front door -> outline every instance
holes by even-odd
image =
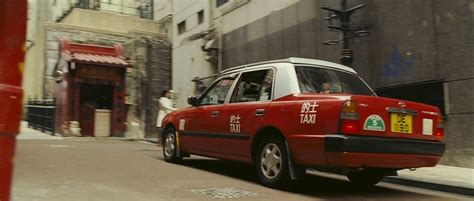
[[[107,85],[91,84],[81,83],[80,86],[79,100],[80,110],[79,117],[81,130],[81,134],[84,135],[94,136],[95,135],[94,131],[96,126],[94,120],[95,122],[95,117],[96,109],[113,110],[113,99],[114,87],[111,85]],[[106,125],[110,125],[109,121]],[[108,128],[110,131],[110,126]]]
[[[250,156],[251,137],[260,126],[261,119],[265,118],[265,111],[271,102],[272,96],[272,89],[274,70],[272,69],[266,69],[262,70],[258,70],[242,73],[237,83],[229,103],[223,111],[224,119],[226,120],[227,126],[223,128],[222,132],[230,133],[231,137],[222,139],[219,145],[219,151],[226,155],[233,156],[235,160],[246,160],[248,156]]]
[[[90,105],[82,105],[80,109],[80,117],[79,121],[81,130],[81,134],[84,136],[94,136],[94,131],[95,125],[94,127],[95,117],[95,107]]]
[[[225,104],[224,104],[228,97],[228,93],[234,81],[233,78],[225,78],[215,82],[199,99],[198,105],[192,108],[186,116],[186,125],[185,130],[180,132],[180,138],[183,146],[196,152],[214,153],[218,153],[218,148],[219,138],[223,137],[223,133],[219,132],[226,125],[222,113]]]

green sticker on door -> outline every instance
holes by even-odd
[[[379,131],[385,131],[385,125],[383,119],[378,115],[370,115],[370,116],[366,118],[364,125],[364,130]]]

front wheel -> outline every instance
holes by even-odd
[[[272,137],[270,138],[264,139],[260,145],[255,157],[256,161],[256,168],[258,176],[260,181],[263,185],[268,187],[281,189],[286,187],[290,182],[291,178],[289,173],[288,164],[287,151],[283,140],[276,138]]]
[[[174,128],[170,127],[165,130],[163,140],[163,155],[166,162],[170,162],[175,163],[182,161],[182,157],[178,157],[177,154],[177,139],[176,132]]]
[[[363,171],[350,173],[347,177],[351,182],[353,184],[356,186],[364,188],[372,187],[373,186],[382,180],[384,176],[384,174],[378,171],[373,170],[369,169],[364,169]]]

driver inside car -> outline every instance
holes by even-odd
[[[323,82],[325,83],[322,83],[322,89],[320,93],[328,94],[331,93],[331,83],[327,82]]]

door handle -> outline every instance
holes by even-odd
[[[219,115],[219,111],[212,111],[211,113],[211,117],[217,117]]]
[[[256,116],[263,116],[265,109],[256,109]]]

